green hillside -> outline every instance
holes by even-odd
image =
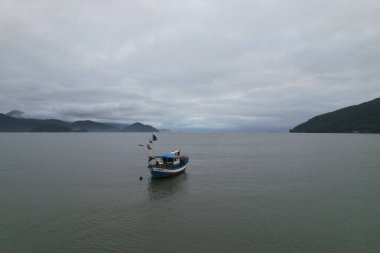
[[[361,104],[348,107],[314,117],[290,130],[291,133],[358,133],[380,133],[380,97],[375,99]]]

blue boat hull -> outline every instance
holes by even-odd
[[[170,170],[160,171],[156,171],[155,168],[150,168],[150,172],[153,178],[162,178],[176,176],[181,174],[185,172],[186,168],[186,166],[185,166],[179,170],[176,170],[172,172],[168,171]]]

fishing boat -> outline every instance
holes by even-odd
[[[187,167],[189,160],[188,156],[182,154],[180,150],[178,150],[165,154],[157,156],[150,156],[149,158],[148,167],[153,178],[154,177],[166,177],[175,176],[184,173]]]
[[[148,168],[153,178],[158,178],[175,176],[184,173],[186,169],[189,162],[189,157],[179,150],[172,151],[172,152],[160,155],[153,155],[154,151],[153,150],[153,143],[157,141],[157,137],[153,133],[153,138],[149,140],[149,144],[145,145],[139,144],[139,146],[143,147],[143,152],[147,155],[148,159]],[[147,149],[145,152],[145,148]]]

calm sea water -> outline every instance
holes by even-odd
[[[190,156],[190,165],[187,173],[175,178],[164,180],[152,180],[148,172],[144,155],[137,145],[149,139],[150,134],[116,133],[67,133],[63,134],[35,133],[0,133],[0,252],[222,252],[380,252],[380,135],[306,134],[159,134],[157,146],[157,153],[180,148]]]

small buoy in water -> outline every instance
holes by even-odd
[[[141,175],[139,178],[140,182],[143,178]]]

